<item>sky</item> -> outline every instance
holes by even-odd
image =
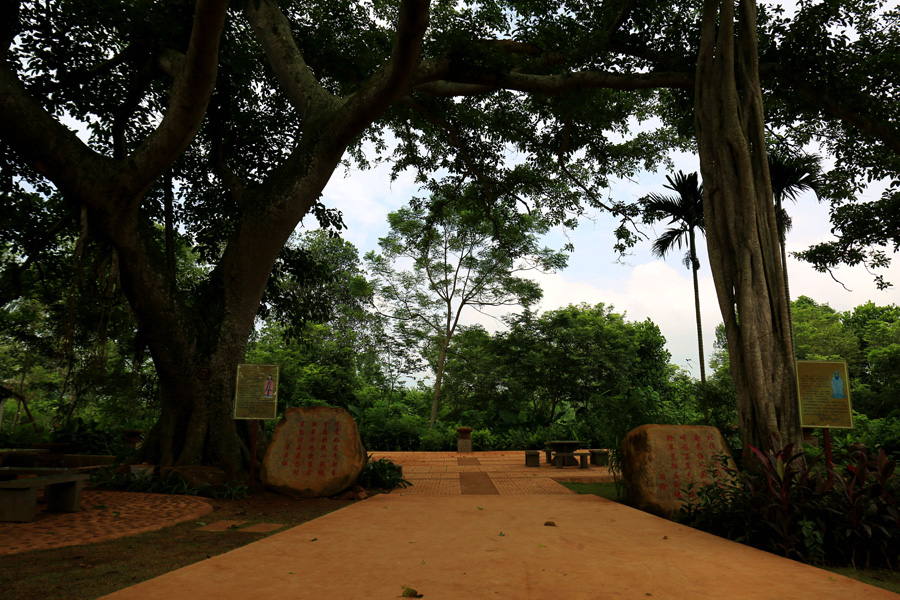
[[[672,356],[671,362],[699,378],[698,353],[691,272],[681,262],[683,254],[676,249],[664,260],[657,259],[650,252],[651,241],[665,230],[665,222],[645,229],[650,239],[640,242],[622,262],[613,251],[615,220],[595,211],[581,220],[577,229],[566,232],[557,229],[545,238],[545,244],[558,250],[569,240],[575,245],[567,268],[557,273],[535,277],[544,290],[543,300],[536,308],[544,312],[574,303],[610,304],[630,321],[650,319],[659,326]],[[416,195],[424,195],[415,187],[411,174],[403,174],[394,182],[390,181],[388,165],[367,171],[337,170],[323,193],[324,205],[342,210],[347,229],[341,235],[357,247],[361,255],[370,250],[378,250],[378,238],[387,234],[387,213],[401,207]],[[789,258],[788,269],[792,299],[803,294],[842,312],[870,300],[879,305],[900,303],[900,261],[896,261],[884,275],[898,287],[878,291],[871,275],[862,267],[836,269],[835,274],[843,286],[827,274],[818,273],[808,264]],[[832,239],[827,204],[819,204],[813,194],[805,194],[794,204],[789,202],[785,205],[794,222],[787,239],[787,252],[800,251],[817,242]],[[715,326],[722,322],[706,254],[705,243],[701,243],[699,281],[704,347],[707,361],[713,350]],[[641,173],[632,179],[615,182],[610,191],[611,197],[623,200],[636,200],[650,192],[671,193],[665,188],[667,171]],[[490,332],[502,328],[502,322],[469,309],[462,319],[463,324],[481,323]],[[698,158],[688,154],[674,154],[675,168],[688,173],[699,170]],[[863,199],[873,200],[880,196],[880,188],[863,194]],[[309,216],[305,226],[314,225]]]

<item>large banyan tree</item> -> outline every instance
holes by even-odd
[[[425,181],[438,172],[479,185],[486,207],[503,202],[567,223],[586,206],[601,206],[628,222],[637,207],[602,199],[610,178],[657,165],[671,147],[695,148],[700,154],[712,272],[727,331],[745,443],[767,448],[769,433],[795,440],[799,433],[778,241],[766,168],[766,137],[775,134],[797,145],[821,139],[841,163],[833,184],[849,197],[855,183],[868,177],[897,177],[898,150],[896,87],[897,17],[872,2],[804,3],[795,16],[759,12],[755,1],[434,1],[167,0],[150,3],[95,0],[3,2],[0,92],[3,185],[11,224],[40,218],[48,235],[60,219],[73,219],[115,256],[118,277],[161,381],[164,410],[141,451],[154,464],[216,464],[235,474],[247,466],[246,437],[231,418],[235,367],[241,361],[274,265],[282,273],[305,268],[282,251],[292,231],[308,214],[339,228],[341,218],[322,203],[321,192],[344,161],[365,165],[378,153],[398,169],[415,169]],[[15,276],[38,261],[43,245],[22,240],[13,226],[4,229],[4,242],[20,249],[20,259],[5,267],[3,299],[15,297]],[[207,265],[201,279],[185,286],[172,254],[175,243],[189,244]],[[60,209],[33,216],[16,212],[37,189]],[[852,28],[858,42],[839,36],[840,23]]]

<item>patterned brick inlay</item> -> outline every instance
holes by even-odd
[[[198,528],[198,531],[225,531],[231,529],[235,529],[248,522],[246,521],[220,520]]]
[[[0,523],[0,556],[28,551],[91,543],[159,529],[187,520],[198,519],[212,511],[212,505],[204,499],[188,496],[106,491],[84,490],[80,511],[73,513],[56,513],[39,511],[36,520],[30,523]]]
[[[275,523],[259,523],[238,529],[237,531],[243,532],[260,533],[268,533],[282,528],[286,525]]]

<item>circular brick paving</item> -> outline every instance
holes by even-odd
[[[85,490],[82,497],[81,510],[75,513],[53,513],[39,510],[36,520],[30,523],[0,523],[0,555],[12,554],[20,552],[96,542],[162,528],[180,522],[198,518],[212,511],[213,507],[207,500],[191,496],[109,491]]]

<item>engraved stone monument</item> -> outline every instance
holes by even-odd
[[[713,456],[727,456],[730,469],[735,466],[723,437],[717,428],[707,426],[651,425],[638,427],[627,434],[623,441],[622,467],[627,502],[638,509],[667,518],[678,512],[686,499],[693,495],[694,491],[685,491],[689,483],[695,483],[694,488],[714,482],[725,475],[720,462],[714,460]]]
[[[261,479],[266,486],[287,495],[306,497],[327,497],[346,489],[354,484],[368,459],[355,422],[345,409],[325,407],[308,407],[304,408],[288,408],[278,424],[262,464]]]

